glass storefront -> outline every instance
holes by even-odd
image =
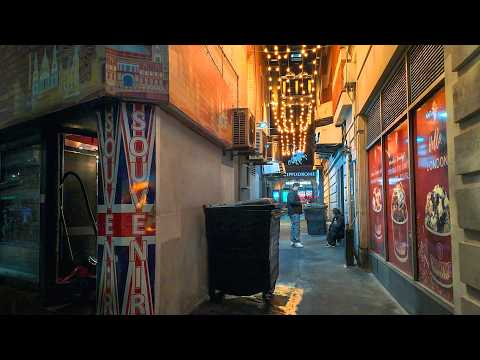
[[[25,145],[25,140],[20,143],[12,143],[0,146],[0,275],[24,279],[38,283],[39,275],[40,212],[40,184],[41,162],[41,144],[31,144]]]
[[[450,303],[453,301],[452,278],[452,257],[451,250],[447,144],[446,127],[447,115],[445,105],[445,89],[441,88],[412,109],[406,120],[401,120],[397,126],[368,150],[369,198],[369,224],[371,249],[382,256],[383,244],[387,249],[387,261]],[[413,170],[410,172],[410,141],[414,141],[412,145]],[[412,126],[412,140],[409,136],[409,126]],[[418,275],[414,275],[415,265]],[[416,243],[416,252],[412,250]]]
[[[420,282],[449,301],[453,302],[451,243],[450,233],[451,229],[449,202],[447,140],[446,132],[447,122],[445,103],[445,89],[441,89],[414,111],[415,157],[415,175],[416,215],[417,229],[416,227],[419,278]]]

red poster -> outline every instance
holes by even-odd
[[[381,143],[378,143],[371,148],[368,152],[368,163],[369,185],[369,203],[370,235],[370,246],[372,250],[381,255],[384,256],[384,241],[385,227],[384,222],[383,195],[384,191],[383,186],[382,151]]]
[[[411,248],[411,244],[408,236],[411,231],[411,223],[409,220],[410,213],[409,178],[409,163],[408,150],[409,146],[408,127],[407,122],[405,121],[386,137],[385,161],[387,180],[387,238],[389,261],[407,274],[412,274]]]
[[[416,111],[414,124],[416,140],[415,149],[416,201],[417,238],[419,273],[419,281],[449,301],[453,302],[450,221],[448,177],[447,140],[446,134],[447,120],[445,105],[445,92],[442,88],[436,94],[420,107]]]

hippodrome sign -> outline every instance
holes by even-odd
[[[155,172],[155,108],[150,105],[127,103],[108,105],[98,113],[98,130],[100,149],[100,168],[98,190],[98,233],[97,310],[97,314],[154,314],[154,308],[155,226],[154,218],[155,182],[151,174]]]

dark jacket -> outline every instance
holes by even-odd
[[[288,215],[297,214],[302,214],[302,204],[299,197],[297,192],[292,190],[288,193],[287,199],[287,203]]]
[[[345,227],[344,218],[341,214],[334,217],[331,224],[329,228],[329,235],[334,239],[340,239],[344,237]]]

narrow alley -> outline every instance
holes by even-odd
[[[427,44],[341,44],[320,39],[315,43],[281,43],[199,44],[67,45],[56,44],[0,45],[0,289],[0,314],[97,315],[375,315],[480,315],[480,45]]]

